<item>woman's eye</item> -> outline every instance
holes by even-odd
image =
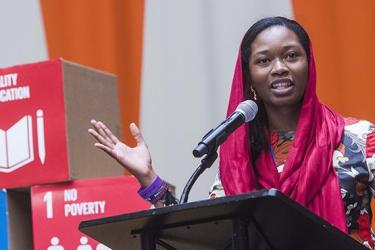
[[[297,53],[293,52],[288,52],[286,56],[287,59],[293,59],[297,58],[298,54],[297,56]]]
[[[257,63],[261,65],[263,65],[268,63],[271,61],[267,58],[262,58],[257,61]]]

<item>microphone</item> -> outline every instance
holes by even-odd
[[[198,158],[204,155],[212,152],[212,150],[216,150],[227,138],[231,133],[244,123],[246,123],[253,120],[258,111],[257,104],[253,101],[247,100],[240,103],[235,111],[224,121],[218,126],[214,129],[211,129],[201,140],[193,151],[194,157]]]

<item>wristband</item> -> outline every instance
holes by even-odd
[[[159,201],[164,195],[168,190],[168,186],[158,175],[153,182],[148,186],[144,188],[140,188],[138,191],[138,194],[144,199],[152,203],[155,203]]]

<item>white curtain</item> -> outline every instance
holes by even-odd
[[[38,0],[30,0],[26,1],[18,0],[4,0],[0,2],[0,8],[1,12],[0,17],[0,30],[1,34],[0,45],[0,67],[6,67],[26,63],[44,60],[48,58],[47,48],[45,38],[43,24],[39,2]]]
[[[279,15],[288,17],[292,16],[292,5],[290,0],[267,0],[263,1],[253,0],[192,0],[186,1],[164,0],[145,0],[145,21],[141,108],[141,127],[152,154],[154,168],[159,175],[177,187],[177,194],[180,195],[186,182],[201,161],[194,159],[191,152],[205,133],[225,119],[226,108],[236,59],[240,42],[244,34],[251,24],[262,17]],[[218,159],[215,165],[208,170],[199,178],[190,195],[190,201],[195,200],[205,199],[218,169]]]

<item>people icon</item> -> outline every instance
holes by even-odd
[[[96,250],[111,250],[111,248],[109,248],[103,244],[100,243],[96,246]]]
[[[93,250],[93,249],[88,243],[88,238],[84,236],[83,235],[80,239],[80,244],[82,244],[78,246],[77,249],[78,250]]]
[[[51,244],[52,245],[48,247],[47,250],[64,250],[64,247],[60,245],[59,244],[59,238],[55,236],[53,237],[52,237],[50,242]]]

